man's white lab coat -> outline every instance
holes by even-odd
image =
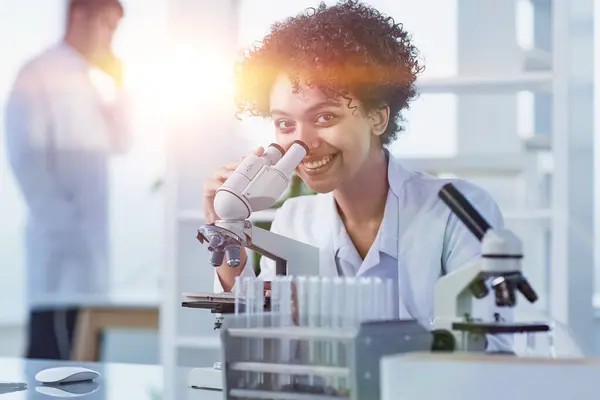
[[[89,65],[75,50],[66,44],[58,44],[26,63],[19,72],[9,97],[5,112],[5,134],[7,155],[28,210],[25,234],[27,290],[27,299],[31,309],[36,309],[77,303],[83,296],[105,294],[109,284],[108,213],[108,160],[111,154],[126,151],[130,145],[128,122],[128,110],[124,99],[118,99],[112,104],[105,103],[90,80]]]

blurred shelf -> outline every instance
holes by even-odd
[[[524,209],[522,210],[511,210],[504,212],[504,219],[512,221],[550,221],[552,217],[552,210],[548,209]],[[259,212],[253,214],[251,220],[255,222],[272,222],[275,215],[276,210],[266,210]],[[181,221],[195,222],[202,223],[204,218],[202,214],[194,211],[184,212],[180,213],[179,217]]]
[[[538,221],[551,223],[553,214],[551,209],[524,209],[520,210],[509,211],[503,212],[504,218],[507,221],[530,221],[534,222]]]
[[[489,92],[496,94],[507,92],[530,91],[551,91],[552,87],[552,73],[548,72],[529,72],[512,76],[466,77],[430,78],[424,79],[416,83],[418,91],[424,94],[443,93],[466,94],[479,94]]]
[[[220,349],[221,345],[220,338],[219,336],[214,337],[198,336],[182,336],[177,338],[176,346],[180,348],[197,349]]]
[[[204,222],[204,215],[201,211],[191,210],[189,211],[180,211],[177,215],[179,221],[188,222]],[[271,222],[275,215],[277,209],[270,209],[261,211],[252,214],[250,219],[254,222]]]
[[[430,173],[443,173],[476,175],[495,176],[513,176],[523,173],[526,167],[531,166],[532,158],[528,155],[462,155],[454,157],[426,158],[403,158],[401,163],[410,168]]]
[[[551,70],[552,66],[552,53],[544,50],[538,49],[531,49],[523,51],[523,66],[526,71],[546,71]]]
[[[539,7],[551,7],[552,1],[554,0],[529,0],[534,6]]]
[[[529,138],[523,140],[524,149],[528,151],[552,151],[552,138],[550,135],[542,134],[537,134]]]

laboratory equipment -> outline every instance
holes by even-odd
[[[379,361],[382,355],[431,350],[434,337],[419,321],[393,319],[391,313],[387,314],[381,310],[392,310],[386,303],[385,282],[379,278],[277,277],[271,283],[271,312],[266,313],[257,307],[261,303],[262,281],[249,278],[240,281],[241,291],[245,293],[245,312],[226,315],[221,331],[224,398],[255,398],[284,399],[298,398],[339,399],[379,399]],[[352,303],[335,301],[339,297],[356,299]],[[380,302],[381,306],[377,310],[370,307]]]
[[[537,302],[538,296],[522,272],[521,260],[523,256],[521,240],[509,229],[493,229],[452,183],[448,183],[439,191],[439,196],[481,243],[482,247],[481,257],[469,264],[445,275],[438,280],[435,288],[434,311],[435,315],[433,323],[437,331],[445,333],[444,349],[455,351],[484,351],[486,347],[486,335],[547,332],[550,328],[546,323],[522,322],[511,323],[503,321],[498,316],[495,321],[480,321],[473,317],[474,298],[482,299],[490,294],[489,284],[493,290],[496,306],[501,307],[516,307],[517,292],[521,293],[526,300],[532,303]]]
[[[419,352],[484,352],[486,345],[485,335],[543,332],[549,331],[548,325],[541,323],[510,323],[499,320],[492,322],[476,320],[473,316],[473,298],[481,298],[490,294],[490,284],[497,306],[514,307],[516,303],[516,292],[520,291],[529,302],[536,302],[537,296],[521,272],[522,249],[519,239],[508,230],[492,229],[451,183],[440,190],[440,197],[482,243],[482,258],[440,278],[435,289],[435,309],[433,319],[399,320],[392,314],[393,307],[392,284],[387,280],[368,278],[318,277],[318,270],[309,275],[280,273],[271,282],[271,297],[265,297],[265,282],[254,277],[237,278],[234,294],[227,294],[226,302],[230,312],[224,315],[220,329],[222,351],[221,380],[211,385],[222,389],[226,398],[297,398],[308,395],[324,399],[379,399],[379,361],[385,355]],[[200,375],[202,368],[190,373],[190,386],[202,387],[191,380],[195,373]],[[243,209],[238,202],[236,218],[246,218]],[[207,387],[206,375],[197,381]],[[236,245],[248,245],[239,240]],[[212,307],[219,302],[210,300]],[[221,238],[214,243],[221,244]]]
[[[252,213],[272,208],[288,187],[291,174],[308,153],[308,146],[297,139],[286,152],[276,144],[271,144],[262,156],[251,155],[245,158],[237,168],[217,191],[214,201],[215,212],[221,218],[213,224],[206,224],[199,229],[197,238],[202,243],[206,243],[210,254],[210,265],[219,266],[224,262],[231,268],[239,267],[241,262],[241,248],[247,248],[275,261],[277,275],[318,275],[319,255],[318,248],[254,226],[249,219]]]
[[[388,282],[358,278],[297,277],[293,279],[293,295],[291,300],[281,296],[283,282],[276,279],[278,295],[270,300],[273,310],[281,310],[282,305],[292,302],[295,310],[291,317],[254,311],[225,316],[221,332],[223,356],[223,388],[226,398],[299,398],[304,395],[322,399],[380,399],[380,360],[388,356],[409,353],[455,353],[456,360],[478,351],[482,357],[508,357],[504,355],[482,354],[486,349],[486,335],[549,332],[547,323],[528,322],[482,321],[473,318],[473,299],[491,295],[488,285],[492,288],[495,302],[500,307],[515,307],[517,291],[531,303],[537,301],[537,295],[521,271],[522,250],[520,241],[511,231],[492,228],[451,183],[440,190],[440,197],[482,243],[482,257],[459,270],[443,276],[436,285],[434,318],[430,320],[396,320],[390,313]],[[256,288],[248,291],[249,282],[240,285],[246,302],[255,300]],[[257,340],[262,340],[260,354],[254,354],[246,349],[257,349]]]
[[[217,191],[214,200],[215,213],[221,218],[212,224],[205,224],[198,229],[197,240],[206,245],[210,253],[209,263],[215,267],[225,264],[233,269],[241,266],[241,249],[246,248],[274,261],[276,275],[310,276],[319,274],[319,252],[318,248],[253,225],[251,218],[252,213],[272,208],[288,187],[291,175],[310,150],[302,141],[296,140],[287,151],[277,144],[270,144],[262,156],[250,155],[246,157]],[[182,307],[210,309],[212,313],[217,314],[214,329],[220,329],[223,322],[223,315],[233,312],[235,300],[230,293],[210,293],[206,294],[188,294],[182,303]],[[195,387],[217,389],[222,387],[221,380],[214,379],[222,374],[219,368],[194,368],[188,375],[189,386]],[[261,309],[270,308],[269,297],[263,296]]]
[[[254,225],[250,219],[252,213],[271,208],[287,189],[292,173],[307,154],[309,148],[301,141],[295,140],[286,153],[278,144],[270,144],[262,156],[250,155],[246,157],[217,191],[214,202],[215,211],[220,219],[211,224],[205,224],[199,228],[197,238],[201,243],[206,244],[210,254],[209,263],[216,267],[225,264],[235,269],[241,265],[241,248],[245,248],[275,261],[276,275],[310,276],[319,275],[319,249],[306,243],[294,240]],[[197,294],[189,297],[182,303],[182,307],[210,309],[213,313],[220,314],[232,312],[232,298],[226,294]],[[220,328],[222,321],[222,317],[218,316],[214,328]]]

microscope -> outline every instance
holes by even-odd
[[[215,267],[225,264],[229,267],[236,268],[241,265],[241,248],[247,248],[275,261],[276,275],[314,276],[319,274],[319,249],[315,247],[272,232],[253,225],[250,219],[252,213],[272,208],[288,187],[292,173],[304,158],[309,150],[306,144],[297,139],[286,152],[282,147],[274,143],[269,146],[262,156],[248,155],[217,191],[214,201],[215,212],[221,218],[214,223],[201,226],[198,231],[197,238],[201,243],[206,244],[210,254],[209,263]],[[194,295],[192,299],[183,303],[183,307],[211,309],[213,313],[224,314],[234,313],[235,303],[231,293]],[[214,329],[220,328],[222,320],[219,316]],[[250,264],[245,268],[253,268]]]
[[[277,144],[271,144],[262,156],[248,155],[217,191],[214,201],[215,212],[221,218],[212,224],[205,224],[198,229],[197,240],[206,245],[210,253],[209,262],[215,268],[224,264],[231,268],[239,268],[241,263],[241,248],[257,252],[263,256],[275,261],[277,275],[310,276],[319,274],[319,248],[286,237],[253,225],[250,219],[252,213],[272,208],[288,187],[292,173],[310,150],[302,141],[295,141],[287,151]],[[230,293],[209,293],[203,294],[186,295],[187,300],[181,303],[183,307],[209,309],[217,316],[214,329],[220,329],[223,322],[223,314],[234,314],[236,305],[234,296]],[[223,384],[221,365],[218,361],[213,368],[193,368],[188,375],[188,383],[190,387],[222,390]],[[265,296],[265,309],[269,310],[269,299]],[[244,267],[252,269],[252,264]]]
[[[473,317],[473,298],[481,299],[489,295],[492,288],[496,306],[501,307],[515,307],[518,291],[531,303],[537,302],[538,296],[522,273],[521,261],[523,257],[522,244],[519,238],[508,229],[492,229],[488,223],[456,188],[453,184],[447,183],[439,192],[439,196],[442,200],[481,243],[482,249],[481,257],[469,264],[440,278],[436,284],[434,297],[435,327],[435,337],[434,346],[443,350],[484,352],[486,345],[486,335],[546,332],[550,329],[548,325],[541,323],[510,323],[501,320],[497,313],[493,322],[476,321]]]

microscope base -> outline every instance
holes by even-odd
[[[223,371],[212,367],[207,367],[205,368],[195,368],[191,370],[188,374],[188,386],[197,389],[223,390]]]

